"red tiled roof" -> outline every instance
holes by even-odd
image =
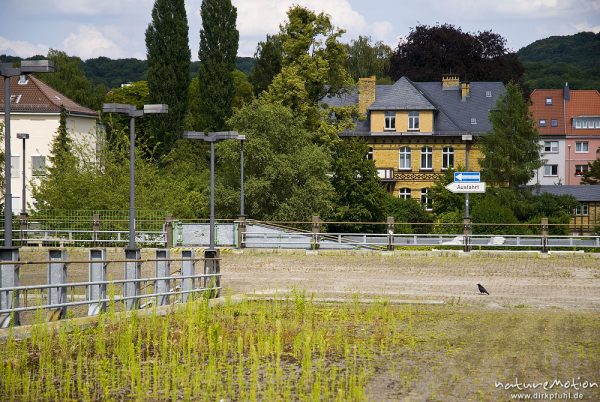
[[[10,85],[11,89],[11,112],[44,113],[59,113],[62,104],[68,112],[72,114],[96,117],[99,115],[95,111],[80,105],[60,93],[32,75],[28,75],[27,83],[23,84],[19,83],[19,76],[11,77]],[[2,79],[2,85],[0,85],[0,110],[4,112],[4,88]]]

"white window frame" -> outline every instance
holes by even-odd
[[[470,119],[470,122],[472,125],[476,125],[477,123],[477,119],[473,117]]]
[[[575,208],[574,215],[581,216],[585,216],[589,215],[589,208],[588,203],[584,202],[582,202]]]
[[[545,119],[540,119],[539,122],[539,126],[542,127],[546,127],[547,125],[547,120]]]
[[[577,141],[575,145],[576,145],[575,150],[576,153],[588,153],[589,151],[589,142],[587,141]]]
[[[589,171],[589,166],[588,164],[585,164],[581,165],[575,165],[575,175],[576,177],[580,177],[584,175],[585,173]],[[579,167],[580,169],[577,168]]]
[[[557,119],[551,119],[551,127],[556,127],[558,126],[558,122]]]
[[[490,98],[491,96],[492,98],[492,92],[491,90],[487,90],[486,93],[486,97]]]
[[[39,177],[46,176],[47,172],[46,157],[45,155],[32,155],[31,158],[31,166],[32,176],[37,177]],[[43,161],[43,167],[40,169],[35,167],[34,161],[35,159],[33,158],[42,158],[39,160]]]
[[[421,149],[421,158],[420,163],[421,161],[420,169],[423,170],[433,170],[433,148],[429,146],[423,146]]]
[[[545,165],[544,166],[544,171],[543,173],[544,177],[554,177],[558,176],[558,165],[556,164],[547,164]],[[556,170],[556,171],[554,174],[553,171]]]
[[[399,198],[404,199],[411,199],[411,194],[412,192],[410,188],[401,188],[399,191]]]
[[[411,131],[419,131],[420,129],[420,120],[419,111],[409,111],[408,114],[408,130]]]
[[[373,147],[369,146],[368,148],[367,157],[366,155],[367,160],[373,160]]]
[[[399,147],[399,170],[410,170],[412,169],[411,158],[411,148],[407,146],[403,147]]]
[[[449,146],[447,147],[443,147],[442,152],[442,170],[446,170],[454,167],[454,148]]]
[[[394,111],[385,111],[384,114],[384,131],[395,131],[396,129],[396,112]]]
[[[544,153],[558,153],[559,151],[559,142],[557,141],[544,141]],[[557,146],[553,147],[554,143]]]
[[[575,119],[574,122],[574,127],[577,129],[581,129],[582,127],[582,121],[577,119]]]
[[[421,203],[423,206],[425,210],[430,211],[432,210],[431,200],[428,188],[422,188],[421,191]]]
[[[19,178],[21,175],[21,156],[19,155],[11,155],[11,178]]]
[[[553,98],[551,97],[546,97],[545,102],[546,105],[553,105]]]

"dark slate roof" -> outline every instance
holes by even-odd
[[[459,131],[473,133],[484,133],[489,132],[492,128],[489,118],[489,111],[495,108],[497,100],[505,91],[504,85],[500,82],[474,82],[470,83],[470,94],[466,101],[462,101],[461,95],[461,91],[443,91],[441,82],[415,82],[415,87],[419,89],[423,95],[429,99],[431,103],[435,105],[438,110],[434,125],[434,132],[446,132]],[[487,90],[491,92],[492,97],[486,97]],[[476,118],[476,124],[471,124],[471,118]]]
[[[534,194],[545,193],[556,195],[571,195],[581,202],[588,202],[593,201],[600,202],[600,185],[541,185],[539,186],[530,186]]]
[[[408,78],[403,77],[384,90],[376,91],[376,100],[368,108],[368,110],[435,110],[436,108],[415,86]]]

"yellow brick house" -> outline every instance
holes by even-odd
[[[419,199],[429,210],[431,206],[429,191],[435,181],[446,169],[460,165],[472,171],[479,170],[478,161],[482,156],[476,145],[477,137],[484,135],[492,129],[488,116],[490,110],[494,109],[498,98],[504,93],[504,85],[500,82],[483,82],[461,83],[457,75],[445,75],[440,82],[413,82],[404,76],[392,85],[376,85],[375,77],[360,79],[355,95],[346,96],[342,102],[325,101],[331,105],[358,103],[359,111],[366,119],[357,122],[355,129],[341,133],[342,137],[364,137],[369,145],[369,158],[374,160],[380,177],[390,192],[399,197]]]

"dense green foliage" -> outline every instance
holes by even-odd
[[[516,83],[512,82],[507,85],[505,94],[497,100],[496,109],[489,114],[493,129],[489,134],[480,138],[479,140],[484,158],[480,160],[480,164],[484,180],[493,185],[507,185],[512,188],[516,188],[527,183],[533,176],[535,170],[543,165],[540,155],[539,135],[529,109],[528,103],[524,98],[520,88]]]
[[[525,68],[524,80],[526,87],[530,90],[538,88],[560,88],[567,82],[572,89],[595,89],[600,90],[600,33],[586,32],[581,32],[574,35],[566,36],[554,36],[534,42],[518,51],[518,56]]]
[[[464,81],[500,81],[507,83],[512,80],[520,83],[523,73],[523,68],[516,55],[506,48],[506,40],[501,36],[491,31],[485,31],[474,34],[464,32],[459,28],[449,24],[432,26],[418,25],[412,29],[405,41],[401,42],[391,56],[390,74],[394,81],[405,75],[414,81],[438,81],[442,75],[450,73],[459,75]]]
[[[254,88],[254,93],[258,95],[267,89],[275,76],[281,71],[283,54],[283,44],[280,36],[276,35],[267,35],[266,40],[258,43],[255,55],[256,63],[250,75],[250,81]]]
[[[230,0],[203,0],[200,12],[202,20],[202,28],[200,32],[200,38],[199,57],[200,61],[199,76],[199,96],[198,100],[201,125],[198,131],[217,131],[225,129],[225,122],[231,116],[232,104],[235,93],[235,88],[232,73],[234,71],[239,38],[239,33],[236,27],[237,11]]]
[[[168,114],[144,117],[149,120],[149,129],[146,134],[148,146],[155,151],[153,156],[160,158],[166,155],[180,136],[183,121],[187,108],[187,93],[190,81],[190,63],[191,53],[189,47],[187,17],[183,0],[156,0],[152,12],[152,20],[146,31],[146,47],[147,45],[149,104],[168,104]]]
[[[148,65],[147,60],[139,60],[134,58],[118,59],[112,59],[105,57],[99,57],[86,60],[83,63],[83,70],[88,79],[97,85],[102,84],[108,88],[117,88],[123,84],[138,81],[145,80],[147,75]]]
[[[350,74],[355,81],[362,77],[376,76],[379,81],[389,80],[389,72],[392,49],[381,41],[371,44],[371,38],[367,36],[359,36],[357,40],[352,40],[348,46],[347,68]]]
[[[600,185],[600,159],[597,159],[593,162],[588,163],[588,171],[584,173],[581,182],[582,184],[595,185]]]

